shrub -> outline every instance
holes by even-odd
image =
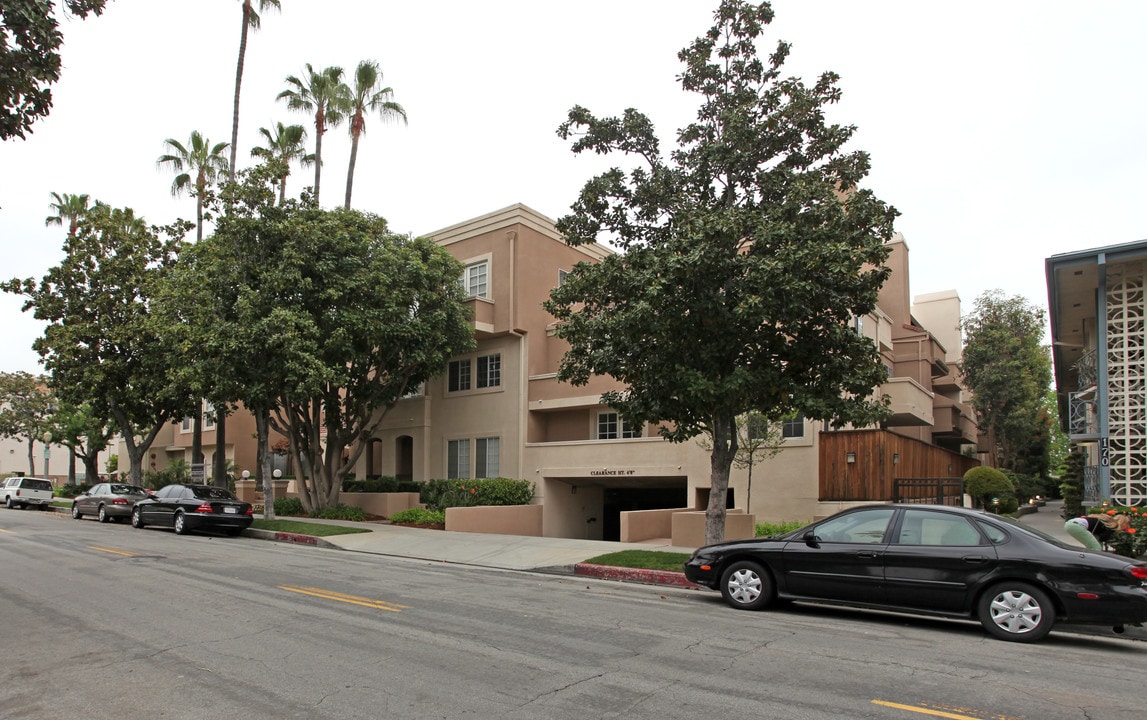
[[[420,486],[420,501],[430,509],[442,511],[449,507],[466,507],[480,505],[506,506],[511,505],[527,505],[533,500],[535,485],[526,481],[503,478],[468,480],[459,479],[445,480],[440,479],[428,481]]]
[[[964,478],[965,492],[975,498],[982,508],[991,510],[995,509],[992,500],[997,497],[1001,500],[999,511],[1003,512],[1004,498],[1013,497],[1015,489],[1011,481],[999,470],[985,466],[973,467],[965,473]]]
[[[274,512],[276,516],[300,516],[304,514],[304,509],[301,500],[296,497],[281,497],[275,499],[273,505]]]
[[[1062,513],[1065,520],[1085,514],[1082,503],[1084,486],[1084,465],[1086,461],[1083,453],[1077,448],[1073,448],[1065,460],[1064,469],[1059,488],[1064,501]]]
[[[166,469],[155,471],[148,471],[144,476],[143,482],[146,487],[152,489],[159,489],[167,485],[190,482],[191,478],[190,467],[182,460],[173,460]]]
[[[322,510],[317,513],[312,513],[311,517],[323,519],[353,521],[362,522],[366,520],[366,515],[362,508],[355,506],[351,506],[340,504]]]
[[[807,525],[811,521],[783,521],[778,523],[760,523],[755,525],[755,533],[757,537],[765,537],[787,533]]]
[[[443,511],[438,511],[421,508],[410,508],[393,514],[389,519],[391,523],[428,524],[445,524],[445,515]]]
[[[378,477],[369,477],[363,480],[351,478],[344,480],[342,487],[342,492],[363,493],[414,492],[419,492],[422,485],[411,480],[400,480],[392,476],[382,476]]]
[[[55,496],[63,498],[73,498],[89,490],[94,486],[87,484],[66,484],[55,489]]]

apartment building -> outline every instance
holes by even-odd
[[[1110,501],[1126,506],[1147,506],[1147,298],[1147,240],[1054,255],[1045,260],[1055,381],[1061,424],[1072,444],[1086,453],[1084,502]]]
[[[546,536],[617,540],[620,511],[662,508],[705,508],[710,482],[709,454],[698,442],[668,443],[651,427],[631,427],[600,402],[601,393],[617,385],[603,376],[580,388],[556,381],[556,372],[567,345],[554,336],[553,320],[540,305],[577,261],[596,262],[611,251],[601,246],[567,247],[549,219],[520,203],[428,234],[465,265],[462,281],[467,289],[477,343],[475,352],[452,359],[446,372],[392,408],[355,469],[358,475],[392,475],[415,479],[497,477],[522,478],[537,484],[535,502],[543,505],[543,531]],[[806,520],[864,501],[892,499],[892,491],[864,487],[869,477],[961,477],[965,468],[978,463],[960,452],[976,443],[976,430],[954,362],[959,358],[959,298],[952,292],[918,298],[919,313],[943,328],[937,336],[922,327],[909,300],[907,244],[898,235],[891,248],[892,278],[881,293],[879,310],[855,321],[857,330],[876,342],[889,369],[890,381],[877,391],[891,396],[893,415],[885,427],[859,433],[827,432],[822,423],[793,418],[784,425],[784,451],[749,470],[733,468],[728,504],[755,514],[758,521]]]

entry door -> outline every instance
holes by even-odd
[[[798,538],[788,542],[783,552],[783,591],[792,595],[816,599],[878,603],[883,601],[884,554],[888,543],[888,531],[895,509],[881,507],[845,512],[826,520],[810,529],[807,540]]]

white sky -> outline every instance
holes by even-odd
[[[1043,260],[1051,254],[1147,238],[1147,213],[1138,180],[1147,164],[1144,30],[1147,26],[1147,2],[969,1],[957,4],[907,0],[777,0],[765,47],[783,38],[794,45],[786,70],[811,84],[824,69],[839,73],[844,96],[829,119],[859,127],[853,145],[872,154],[873,171],[865,184],[902,213],[897,224],[910,250],[913,295],[956,289],[967,313],[980,293],[995,288],[1046,306]],[[502,0],[393,3],[364,0],[282,0],[282,13],[266,12],[260,32],[250,34],[242,90],[239,166],[250,165],[249,150],[276,121],[309,125],[309,118],[274,100],[288,75],[301,74],[304,63],[344,66],[348,73],[363,59],[375,59],[410,117],[408,127],[368,120],[355,174],[354,207],[386,216],[393,231],[423,234],[521,201],[553,219],[565,215],[584,182],[607,165],[599,157],[575,156],[554,132],[570,107],[580,103],[601,117],[635,107],[651,117],[667,151],[678,128],[692,119],[697,100],[679,90],[677,52],[709,27],[717,0],[582,0],[577,3]],[[45,226],[51,192],[85,194],[116,206],[130,206],[153,224],[194,217],[194,199],[170,196],[172,174],[155,166],[167,137],[185,142],[194,129],[216,142],[229,140],[240,17],[239,0],[111,0],[103,17],[62,21],[64,69],[51,114],[28,137],[0,143],[0,279],[41,276],[60,260],[65,229]],[[30,343],[43,331],[14,295],[0,294],[0,371],[40,371]],[[323,206],[341,205],[350,144],[343,126],[324,136]],[[292,195],[313,180],[312,171],[294,168],[287,186]]]

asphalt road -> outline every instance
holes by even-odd
[[[739,717],[799,719],[948,717],[1122,720],[1142,714],[1141,687],[1147,644],[1125,639],[1054,633],[1042,643],[1028,646],[992,640],[975,623],[931,620],[803,606],[758,614],[726,608],[716,593],[401,559],[219,536],[176,536],[170,531],[73,521],[54,514],[0,510],[0,718],[198,718],[316,718],[662,718]]]

